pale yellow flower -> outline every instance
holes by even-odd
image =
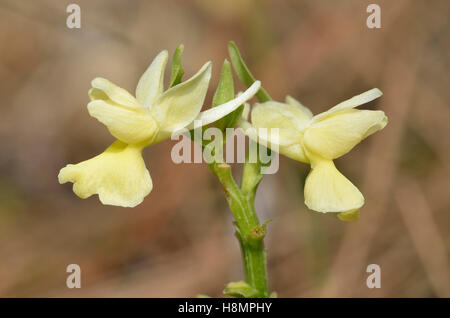
[[[185,128],[192,129],[194,121],[201,120],[202,126],[211,123],[233,111],[254,95],[260,87],[259,81],[238,97],[222,105],[210,109],[200,113],[207,91],[211,74],[211,62],[206,63],[196,74],[186,81],[164,91],[164,72],[168,58],[168,51],[162,51],[154,60],[139,80],[136,90],[136,97],[104,78],[95,78],[92,82],[92,87],[88,93],[91,100],[87,107],[90,115],[98,120],[106,126],[111,134],[118,139],[99,155],[93,158],[74,165],[70,164],[60,170],[58,177],[60,183],[73,182],[73,190],[80,198],[86,198],[94,194],[98,194],[100,201],[105,204],[127,207],[133,207],[141,203],[144,197],[150,193],[153,187],[152,180],[141,155],[142,150],[146,147],[168,138],[175,132]]]
[[[276,142],[279,153],[298,161],[310,164],[312,168],[306,180],[304,191],[305,197],[305,204],[312,210],[325,213],[330,212],[339,213],[339,218],[343,220],[352,220],[358,217],[359,209],[364,205],[364,198],[360,191],[343,175],[336,169],[333,160],[344,155],[365,138],[386,126],[387,118],[383,111],[359,110],[354,108],[382,96],[381,90],[375,88],[341,103],[323,113],[313,116],[311,111],[293,98],[288,96],[285,103],[271,101],[254,105],[251,114],[251,124],[244,120],[239,123],[242,128],[256,128],[256,133],[258,128],[279,128],[279,140],[275,141],[261,134],[257,137],[264,140],[271,149]]]

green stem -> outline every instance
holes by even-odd
[[[226,292],[229,295],[234,295],[242,297],[269,297],[267,274],[266,253],[263,240],[265,235],[265,226],[266,222],[260,225],[254,206],[255,195],[258,185],[262,178],[261,169],[261,163],[258,157],[257,163],[250,163],[249,157],[249,152],[247,152],[247,157],[244,165],[241,188],[238,187],[233,178],[230,165],[225,164],[213,163],[208,165],[220,181],[224,189],[229,206],[236,221],[236,235],[239,241],[242,253],[245,273],[246,283],[242,282],[229,283]],[[255,81],[255,77],[251,74],[234,42],[229,42],[229,53],[234,68],[238,76],[246,86],[251,86]],[[224,93],[228,91],[231,95],[220,101],[225,103],[225,100],[234,96],[231,73],[229,63],[225,62],[223,68],[221,82],[218,91]],[[272,97],[262,88],[255,94],[261,102],[269,101]],[[216,104],[219,103],[220,93],[217,98]]]
[[[265,235],[265,226],[260,225],[254,206],[254,193],[250,195],[244,186],[242,191],[237,185],[232,176],[231,167],[227,164],[212,163],[209,166],[213,173],[217,176],[225,191],[225,195],[230,208],[236,222],[236,235],[239,241],[243,258],[246,282],[256,291],[255,297],[269,297],[267,276],[266,255],[263,239]],[[244,179],[246,174],[244,169]]]

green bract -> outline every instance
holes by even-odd
[[[221,77],[216,91],[213,100],[213,107],[215,107],[231,100],[235,97],[234,86],[232,72],[230,63],[226,60],[225,60],[222,68]],[[214,126],[222,130],[224,132],[226,128],[234,128],[236,124],[242,113],[244,105],[240,107],[231,113],[215,122]]]

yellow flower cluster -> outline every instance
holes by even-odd
[[[150,193],[153,186],[152,181],[141,154],[144,148],[166,139],[182,129],[192,129],[197,119],[204,125],[214,122],[232,112],[256,94],[260,87],[260,82],[256,81],[248,90],[226,103],[201,112],[211,75],[211,62],[207,62],[196,74],[189,79],[164,91],[164,72],[168,58],[168,51],[161,51],[138,81],[135,96],[104,78],[95,78],[88,94],[91,100],[87,107],[90,115],[105,125],[111,134],[117,139],[102,153],[93,158],[74,165],[70,164],[60,170],[58,177],[60,183],[73,182],[73,190],[80,198],[86,198],[96,193],[103,204],[133,207],[141,203],[144,197]],[[252,139],[262,140],[271,148],[288,157],[311,165],[311,170],[306,180],[304,191],[305,195],[305,204],[312,210],[325,213],[330,212],[338,213],[339,218],[343,220],[353,220],[357,218],[364,203],[364,198],[360,191],[343,175],[336,169],[333,160],[344,155],[365,138],[386,126],[387,118],[383,111],[359,110],[356,107],[380,97],[381,91],[375,88],[343,102],[320,114],[313,116],[311,111],[293,98],[288,96],[285,103],[270,101],[254,105],[251,112],[251,123],[245,117],[238,123],[244,130],[258,132],[260,128],[270,129],[277,128],[279,132],[276,140],[272,140],[266,135],[248,134]]]

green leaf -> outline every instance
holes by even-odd
[[[181,83],[182,76],[184,75],[184,70],[181,63],[181,56],[184,49],[184,45],[180,44],[175,51],[173,55],[172,62],[172,67],[170,83],[169,88]]]
[[[247,283],[243,281],[240,281],[236,282],[230,282],[226,287],[224,291],[223,290],[224,295],[240,298],[254,298],[258,296],[258,291]]]
[[[232,73],[231,65],[228,60],[225,60],[222,68],[220,80],[216,91],[213,98],[212,107],[215,107],[225,103],[231,100],[235,97],[234,89],[234,85]],[[227,128],[234,128],[241,115],[243,110],[243,105],[236,109],[236,110],[224,117],[218,120],[213,125],[223,131]]]
[[[230,41],[228,45],[229,54],[235,71],[242,82],[248,87],[252,85],[256,80],[249,70],[242,58],[242,57],[236,45],[233,41]],[[272,99],[265,89],[262,86],[256,94],[257,98],[262,102],[270,101]]]

